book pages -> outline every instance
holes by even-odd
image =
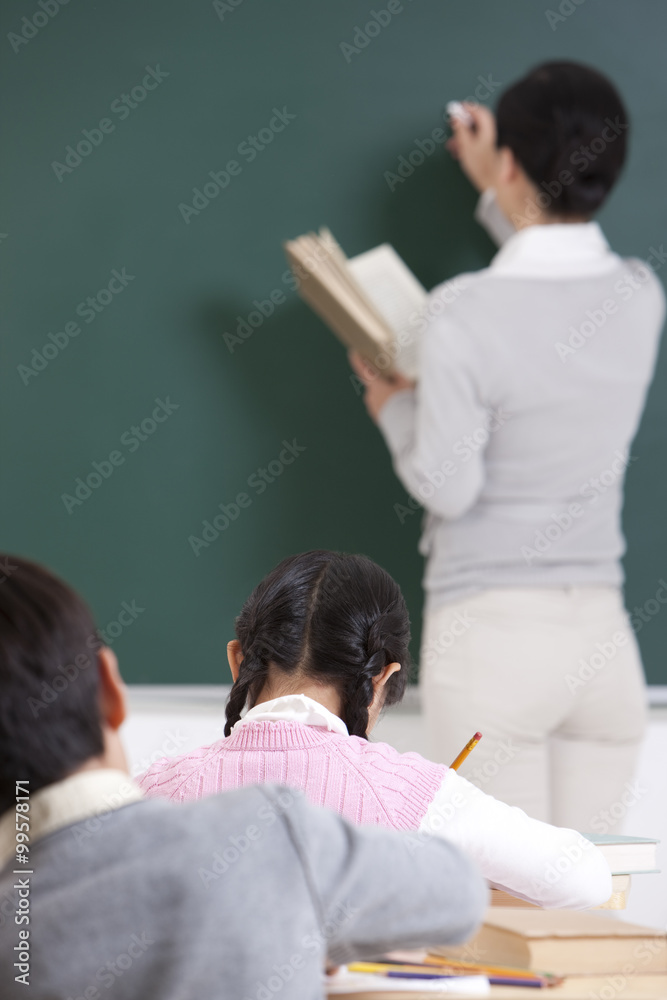
[[[356,350],[381,374],[389,378],[398,371],[410,378],[416,379],[418,375],[418,317],[426,302],[427,293],[391,246],[384,244],[349,260],[328,229],[322,228],[318,234],[311,233],[286,242],[284,246],[289,263],[297,279],[299,293],[347,347]]]
[[[417,323],[426,303],[427,293],[390,244],[383,244],[349,260],[347,266],[367,297],[393,331],[397,350],[396,365],[407,377],[416,378],[419,370]]]

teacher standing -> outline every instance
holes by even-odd
[[[380,378],[355,355],[351,361],[366,384],[365,402],[390,448],[397,476],[427,512],[420,550],[426,557],[426,600],[421,665],[423,703],[432,757],[448,764],[476,729],[485,735],[462,771],[483,789],[544,821],[607,833],[623,816],[646,722],[646,694],[639,650],[623,604],[621,559],[625,546],[620,524],[624,477],[655,363],[665,306],[661,285],[645,262],[616,256],[592,217],[609,195],[625,160],[629,118],[619,95],[609,80],[586,66],[560,61],[539,66],[501,95],[495,118],[486,108],[467,104],[475,125],[454,122],[450,149],[482,196],[475,215],[502,246],[488,268],[437,287],[428,298],[418,384]]]

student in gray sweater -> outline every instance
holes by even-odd
[[[447,764],[475,730],[485,737],[461,771],[484,790],[542,820],[576,829],[609,832],[625,810],[619,802],[632,778],[646,719],[643,673],[635,636],[623,605],[621,508],[626,470],[635,460],[630,451],[653,372],[664,315],[664,293],[654,272],[666,259],[662,249],[647,248],[648,261],[622,258],[612,251],[593,216],[614,186],[624,162],[629,124],[626,109],[614,86],[598,72],[577,63],[541,64],[502,93],[495,116],[486,107],[468,106],[472,124],[456,120],[450,148],[481,195],[477,216],[502,247],[487,268],[449,281],[432,291],[423,316],[414,318],[421,350],[419,383],[371,377],[359,358],[353,361],[367,384],[366,403],[389,447],[397,475],[412,497],[395,505],[398,530],[422,505],[426,514],[420,548],[426,559],[426,606],[420,666],[431,758]]]
[[[378,829],[355,829],[330,812],[310,806],[297,791],[273,786],[252,787],[184,805],[146,799],[129,777],[118,730],[125,717],[125,697],[114,654],[99,640],[90,612],[73,590],[38,565],[4,556],[0,601],[0,987],[3,999],[28,996],[38,1000],[250,1000],[312,1000],[323,996],[323,964],[376,956],[391,948],[461,941],[473,933],[487,899],[484,882],[458,850],[437,837],[424,841]]]

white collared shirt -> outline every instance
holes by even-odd
[[[29,824],[29,842],[32,846],[37,840],[64,827],[114,810],[142,799],[144,794],[126,772],[114,769],[101,768],[81,771],[61,781],[49,785],[30,796],[28,813],[22,815],[27,816]],[[16,813],[13,806],[0,817],[0,868],[4,865],[15,852],[15,821]]]
[[[258,721],[292,721],[323,728],[345,736],[349,735],[347,727],[341,719],[317,701],[303,694],[289,694],[263,702],[248,710],[242,718],[237,722],[232,731],[249,722]]]
[[[582,223],[555,223],[531,225],[517,231],[498,206],[493,188],[489,188],[481,195],[475,213],[476,220],[482,224],[500,247],[487,270],[501,276],[523,278],[545,278],[555,280],[566,278],[592,277],[609,273],[619,266],[622,260],[610,247],[599,224],[594,221]]]
[[[489,265],[489,271],[498,276],[524,278],[544,278],[552,280],[561,280],[565,278],[595,277],[613,272],[621,263],[621,257],[612,251],[598,223],[593,221],[584,223],[533,225],[516,232],[503,244]]]

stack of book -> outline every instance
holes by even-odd
[[[433,954],[444,957],[454,963],[461,960],[468,972],[471,954],[479,969],[501,962],[537,974],[547,970],[553,975],[564,979],[563,985],[554,985],[553,995],[612,998],[641,997],[667,998],[667,935],[662,931],[624,922],[588,912],[533,910],[497,907],[488,911],[481,929],[468,945],[433,949]]]
[[[656,858],[657,841],[653,839],[618,835],[582,834],[598,847],[605,857],[612,872],[612,896],[598,909],[625,909],[631,885],[631,875],[658,873]],[[490,900],[491,906],[540,909],[542,908],[512,895],[504,890],[492,887]]]
[[[576,998],[580,1000],[667,1000],[667,934],[663,931],[645,927],[589,912],[543,909],[495,888],[491,891],[491,907],[478,934],[464,946],[438,948],[419,952],[394,952],[376,963],[355,963],[328,982],[329,995],[345,995],[350,1000],[417,1000],[426,993],[440,997],[486,995],[509,998],[526,997],[525,988],[548,988],[550,997]],[[602,851],[612,871],[613,897],[601,908],[624,909],[632,875],[656,872],[656,840],[645,838],[585,834]]]
[[[616,835],[603,835],[588,833],[583,833],[585,837],[598,847],[605,857],[613,873],[634,874],[644,874],[657,873],[657,840],[650,838]]]

